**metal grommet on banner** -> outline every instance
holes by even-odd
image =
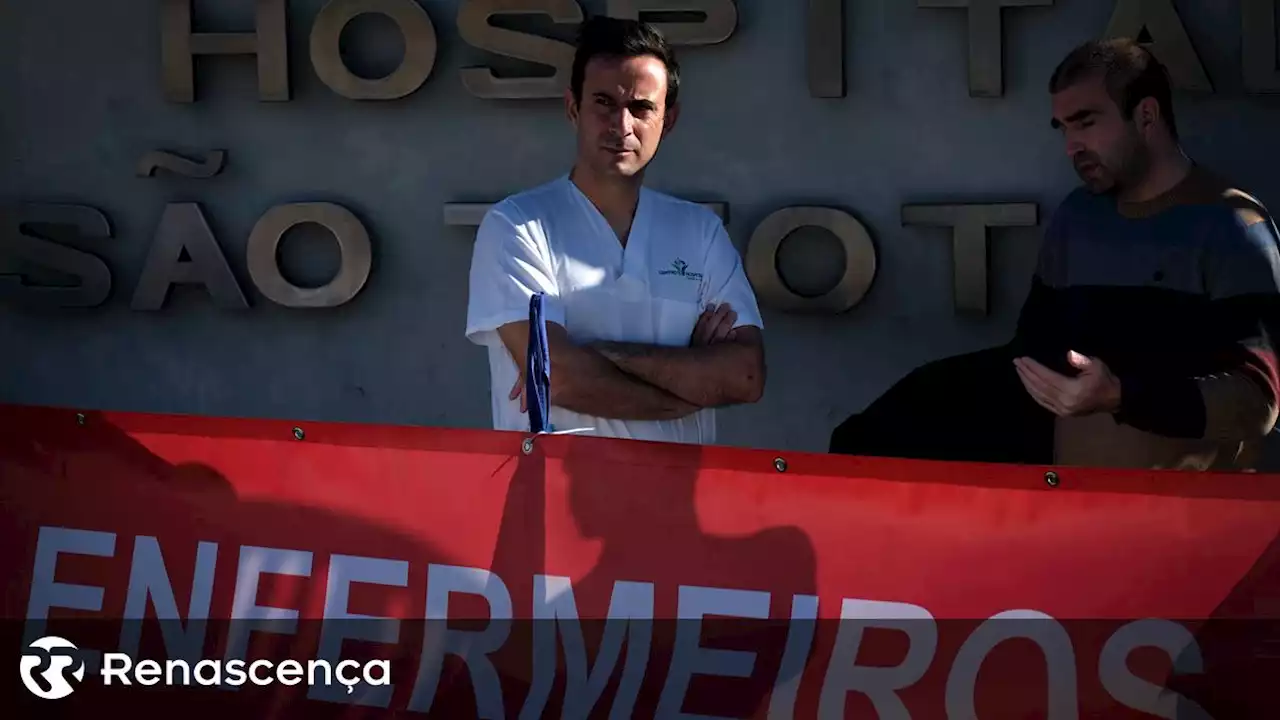
[[[87,419],[84,413],[76,413],[76,417],[75,415],[77,425],[84,427],[87,423]]]
[[[300,441],[304,439],[305,435],[304,431],[299,427],[293,427],[293,434],[295,438]]]
[[[1060,479],[1056,472],[1049,471],[1044,474],[1045,482],[1051,487],[1058,487],[1060,484]]]
[[[522,445],[522,449],[523,453],[527,455],[532,453],[534,446],[533,438],[531,437],[523,440]]]
[[[787,461],[783,458],[779,457],[774,459],[774,463],[775,469],[779,472],[786,472],[787,468]]]

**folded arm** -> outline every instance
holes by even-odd
[[[1195,377],[1173,378],[1121,377],[1121,407],[1116,416],[1118,421],[1164,436],[1207,439],[1222,442],[1258,441],[1275,427],[1280,390],[1274,342],[1280,341],[1280,238],[1260,205],[1237,211],[1238,222],[1210,241],[1205,273],[1209,302],[1211,337],[1203,339],[1210,355],[1210,371]]]
[[[628,374],[660,388],[695,406],[709,408],[757,402],[763,395],[766,377],[762,322],[755,294],[743,268],[741,255],[734,246],[721,220],[708,212],[701,211],[704,230],[710,237],[702,268],[706,279],[699,300],[706,309],[694,324],[688,345],[675,346],[609,342],[593,344],[593,348]]]
[[[765,367],[762,331],[755,326],[742,326],[735,329],[733,337],[710,345],[687,347],[674,347],[612,342],[593,344],[601,355],[622,370],[666,391],[690,404],[704,408],[756,402],[762,396],[765,383]]]
[[[1214,301],[1212,313],[1215,337],[1198,340],[1211,348],[1203,365],[1213,370],[1196,374],[1172,375],[1159,367],[1115,373],[1119,384],[1119,403],[1113,412],[1116,421],[1142,431],[1169,438],[1202,439],[1218,443],[1256,442],[1275,426],[1280,392],[1275,351],[1271,339],[1276,337],[1277,301],[1280,295],[1256,294]],[[1018,355],[1035,357],[1055,371],[1072,377],[1076,373],[1065,364],[1066,354],[1052,336],[1058,291],[1035,281],[1014,344]],[[1188,352],[1206,352],[1201,347]]]
[[[682,418],[695,412],[701,408],[643,380],[629,375],[597,351],[573,343],[563,326],[553,322],[547,322],[547,333],[551,372],[551,404],[585,415],[624,420],[662,420]],[[498,328],[499,336],[519,367],[519,377],[524,377],[527,360],[526,355],[529,333],[528,321],[508,323]]]
[[[1165,437],[1205,439],[1220,442],[1256,441],[1270,432],[1276,423],[1280,384],[1277,378],[1276,356],[1263,314],[1274,314],[1275,298],[1252,297],[1218,302],[1227,305],[1223,310],[1223,325],[1234,330],[1239,339],[1233,343],[1223,345],[1216,358],[1217,372],[1198,377],[1169,378],[1151,377],[1136,374],[1120,376],[1121,393],[1120,408],[1116,414],[1117,421]]]

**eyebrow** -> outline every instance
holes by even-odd
[[[1099,114],[1093,109],[1084,109],[1064,118],[1066,123],[1073,123],[1081,121],[1093,115]],[[1064,124],[1054,117],[1051,121],[1051,126],[1055,129],[1060,129]]]
[[[643,98],[636,98],[625,104],[630,108],[635,109],[656,110],[657,106],[655,102],[651,100]],[[604,91],[598,91],[592,94],[595,98],[606,100],[612,102],[617,102],[616,98]]]

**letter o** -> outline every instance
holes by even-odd
[[[768,216],[757,226],[750,239],[745,263],[748,276],[760,299],[770,307],[789,312],[836,314],[846,312],[860,302],[870,288],[877,270],[876,249],[864,225],[850,214],[835,208],[804,206],[782,208]],[[821,227],[831,232],[840,240],[845,252],[845,268],[841,278],[832,289],[817,297],[806,297],[798,294],[787,285],[777,268],[777,254],[785,238],[797,229],[808,226]]]
[[[334,307],[350,301],[362,288],[370,273],[372,258],[371,242],[367,230],[355,215],[345,208],[332,202],[280,204],[267,211],[255,225],[248,240],[247,265],[252,281],[263,295],[274,302],[287,307],[304,308]],[[322,225],[332,233],[338,244],[341,256],[339,270],[330,282],[319,288],[301,288],[287,281],[280,272],[276,259],[278,247],[286,231],[307,221]]]
[[[314,23],[310,37],[310,56],[316,75],[328,86],[343,97],[359,100],[385,100],[401,98],[415,92],[432,73],[437,53],[437,40],[434,25],[425,10],[415,0],[332,0],[321,9]],[[400,66],[386,77],[375,79],[361,78],[350,71],[341,57],[340,40],[342,31],[353,18],[366,13],[379,13],[393,19],[404,37],[404,57]]]
[[[1017,609],[1000,612],[980,624],[964,642],[954,657],[953,664],[946,681],[944,698],[946,717],[975,717],[976,686],[982,665],[993,649],[1005,641],[1015,638],[1029,639],[1039,646],[1044,654],[1047,674],[1047,720],[1064,720],[1080,718],[1075,653],[1071,638],[1062,624],[1050,615],[1036,610]]]

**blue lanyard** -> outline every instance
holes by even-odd
[[[526,401],[531,433],[554,432],[549,420],[550,406],[550,360],[544,313],[545,294],[539,292],[531,295],[529,309],[529,339],[527,351],[527,365],[525,383]]]

